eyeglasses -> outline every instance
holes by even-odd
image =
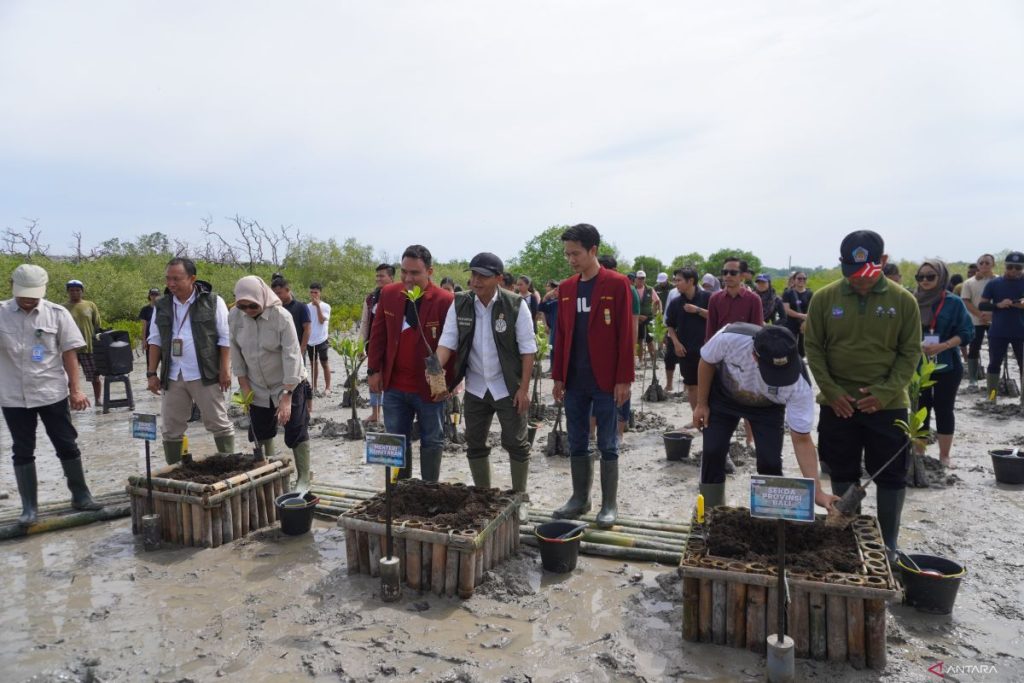
[[[1024,270],[1024,264],[1018,264],[1006,263],[1005,266],[1007,270]]]
[[[739,275],[741,271],[737,269],[726,269],[723,268],[720,273],[724,276],[734,276]]]
[[[915,276],[915,280],[918,282],[928,281],[929,282],[937,280],[938,275],[934,273],[931,274],[919,274]]]
[[[805,281],[808,279],[805,277],[796,277],[795,280],[798,281]]]
[[[259,310],[262,308],[260,304],[256,303],[247,304],[243,303],[236,303],[236,307],[241,310]]]

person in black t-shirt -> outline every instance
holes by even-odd
[[[813,293],[806,285],[807,277],[806,272],[798,271],[792,276],[792,285],[786,289],[782,297],[783,307],[786,315],[785,326],[798,338],[798,351],[801,358],[805,357],[803,326]]]
[[[141,309],[138,318],[142,323],[142,349],[144,354],[148,354],[148,340],[150,324],[152,319],[155,301],[160,297],[161,291],[157,288],[150,288],[148,294],[148,304]]]
[[[670,301],[666,316],[669,343],[666,349],[665,359],[666,375],[666,390],[671,392],[673,385],[673,375],[677,364],[680,369],[681,380],[687,391],[687,396],[692,410],[696,404],[698,377],[697,372],[700,359],[700,350],[703,345],[706,331],[707,309],[711,294],[698,286],[698,273],[690,268],[682,268],[674,271],[673,282],[679,294]]]
[[[311,328],[311,318],[308,306],[294,298],[291,292],[289,281],[283,277],[278,277],[271,281],[271,288],[281,301],[283,306],[292,316],[299,342],[299,347],[304,359],[308,357],[307,349]]]

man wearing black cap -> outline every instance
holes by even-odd
[[[841,244],[840,262],[844,278],[821,288],[811,300],[806,318],[805,344],[809,365],[820,390],[819,443],[821,459],[830,469],[833,492],[840,496],[851,486],[859,483],[863,465],[873,475],[896,453],[907,447],[908,439],[894,422],[907,419],[908,401],[907,386],[922,356],[920,308],[913,294],[883,276],[883,268],[888,260],[880,234],[864,230],[848,234]],[[878,518],[884,541],[893,552],[896,548],[906,485],[907,457],[897,457],[875,477]]]
[[[788,423],[796,457],[803,476],[815,479],[815,503],[827,509],[837,498],[822,491],[818,479],[817,455],[810,434],[814,419],[814,396],[810,381],[798,352],[797,340],[789,330],[780,326],[763,327],[749,323],[732,323],[723,328],[701,347],[694,424],[704,432],[700,490],[708,507],[725,504],[725,461],[733,434],[741,418],[748,421],[753,432],[758,474],[781,476],[784,425]]]
[[[475,487],[491,488],[490,449],[487,444],[491,423],[496,413],[501,427],[501,444],[509,452],[512,487],[516,492],[525,492],[529,466],[529,443],[527,437],[527,416],[530,405],[530,381],[537,348],[529,305],[521,296],[500,287],[504,270],[503,262],[493,253],[479,253],[470,262],[470,291],[456,293],[453,305],[448,309],[437,351],[438,358],[443,367],[455,355],[455,376],[449,386],[454,387],[465,378],[464,413],[468,460]]]
[[[1024,312],[1024,252],[1012,251],[1007,254],[1004,263],[1004,275],[990,280],[985,286],[978,309],[992,314],[989,330],[989,362],[987,368],[987,395],[991,397],[993,391],[998,390],[1000,372],[1008,347],[1012,348],[1019,367],[1024,367]]]

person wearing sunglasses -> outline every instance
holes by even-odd
[[[928,410],[924,428],[929,429],[931,417],[934,413],[941,463],[947,467],[951,465],[950,455],[955,427],[954,403],[964,371],[959,346],[973,338],[974,330],[970,316],[960,297],[948,291],[949,272],[945,263],[938,259],[925,259],[915,275],[916,287],[914,295],[918,302],[923,331],[922,350],[924,355],[939,365],[932,374],[933,386],[922,389],[919,406]]]
[[[309,419],[308,404],[312,391],[306,380],[306,371],[293,317],[273,290],[258,276],[245,276],[237,282],[234,289],[236,303],[229,316],[231,363],[242,395],[254,394],[249,410],[251,428],[250,435],[260,444],[263,457],[269,458],[274,455],[274,442],[279,426],[284,427],[284,444],[293,451],[297,478],[295,490],[307,490],[309,485],[310,455],[308,427]]]
[[[783,306],[786,317],[785,325],[796,337],[798,341],[798,349],[801,359],[805,357],[804,323],[813,293],[807,286],[807,276],[805,272],[798,271],[792,275],[792,284],[783,294]]]
[[[764,322],[761,298],[754,292],[747,288],[744,283],[741,259],[730,256],[725,259],[721,270],[724,286],[722,290],[712,295],[709,303],[705,339],[707,341],[724,326],[736,322],[745,322],[762,326]]]
[[[998,389],[1000,372],[1008,347],[1012,349],[1020,368],[1024,353],[1024,253],[1017,251],[1010,251],[1005,258],[1003,276],[992,279],[985,286],[978,309],[992,313],[992,319],[989,331],[989,360],[986,379],[987,385],[987,395],[991,397]]]
[[[976,272],[964,282],[960,295],[972,319],[974,326],[974,335],[967,349],[967,373],[970,390],[976,390],[981,375],[980,356],[981,348],[992,319],[992,311],[984,311],[979,308],[984,290],[987,284],[996,277],[993,271],[995,264],[995,257],[990,254],[983,254],[976,261]]]

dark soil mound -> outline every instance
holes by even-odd
[[[446,484],[429,484],[416,480],[400,481],[392,490],[392,514],[394,520],[415,520],[450,526],[455,530],[477,526],[495,515],[489,511],[489,507],[496,502],[500,494],[494,490]],[[371,500],[365,515],[383,517],[387,513],[383,494]]]
[[[862,568],[855,537],[852,530],[827,527],[819,520],[812,523],[791,523],[787,525],[786,542],[787,568],[805,571],[860,573]],[[708,541],[709,554],[745,562],[759,562],[771,567],[777,564],[777,552],[776,521],[751,518],[747,509],[715,510],[709,514],[710,531]]]
[[[199,460],[182,463],[180,467],[165,475],[165,478],[182,481],[188,481],[203,484],[212,484],[244,473],[254,469],[254,462],[252,458],[239,454],[218,454]]]

